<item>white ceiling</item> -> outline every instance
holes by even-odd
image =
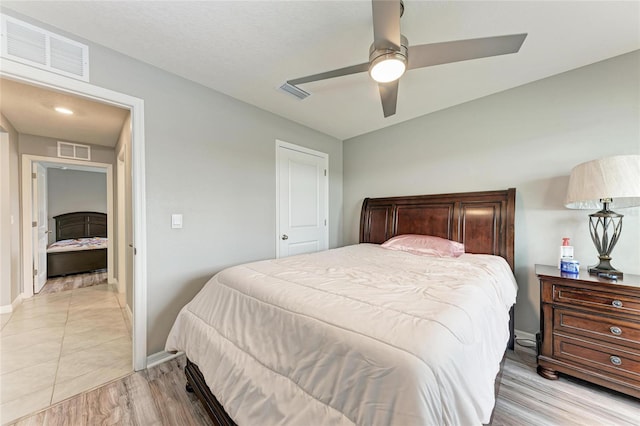
[[[19,133],[55,138],[59,140],[115,147],[125,120],[129,114],[128,110],[112,106],[54,91],[27,85],[2,78],[0,82],[0,109],[2,113]],[[74,115],[64,115],[57,112],[53,109],[60,106],[74,111]]]
[[[635,50],[640,49],[640,1],[431,1],[405,0],[405,13],[400,26],[411,45],[526,32],[528,36],[519,53],[409,71],[401,80],[397,114],[389,118],[383,118],[377,87],[366,73],[306,84],[301,87],[313,95],[300,101],[275,89],[287,80],[367,61],[369,47],[372,41],[371,4],[369,0],[341,1],[168,1],[155,2],[121,1],[46,2],[2,0],[4,6],[267,110],[341,139],[345,139]]]

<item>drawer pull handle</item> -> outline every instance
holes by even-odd
[[[611,356],[610,358],[610,362],[614,365],[619,366],[622,364],[622,360],[619,357],[615,356]]]
[[[613,300],[612,303],[613,306],[617,308],[621,308],[623,305],[623,303],[619,300]]]
[[[610,326],[610,332],[615,335],[618,336],[620,336],[622,333],[622,329],[616,326],[612,326],[611,328]]]

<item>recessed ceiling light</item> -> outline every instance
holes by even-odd
[[[67,108],[61,107],[55,107],[54,110],[62,114],[68,115],[72,115],[73,113],[73,111]]]

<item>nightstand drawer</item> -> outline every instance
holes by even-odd
[[[553,301],[557,303],[569,304],[573,306],[580,306],[594,308],[600,310],[605,310],[612,313],[640,314],[640,298],[636,297],[607,292],[554,285],[553,292]]]
[[[603,345],[590,341],[557,334],[554,338],[554,358],[582,366],[601,373],[605,371],[631,380],[637,383],[640,381],[640,353],[631,351],[627,348],[622,348],[615,345]]]
[[[604,315],[597,315],[584,312],[561,308],[554,309],[554,331],[565,333],[578,334],[616,344],[622,344],[640,352],[640,323],[627,320],[612,316]]]

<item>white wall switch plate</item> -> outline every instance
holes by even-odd
[[[182,228],[183,222],[183,215],[181,214],[172,214],[171,217],[171,227],[174,229],[178,229]]]

